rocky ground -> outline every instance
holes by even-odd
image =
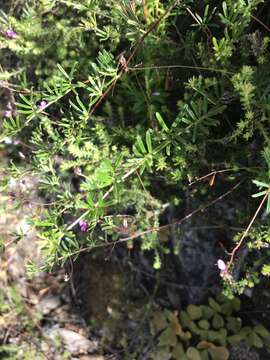
[[[87,326],[84,320],[73,305],[70,293],[72,283],[65,282],[65,269],[60,269],[52,274],[42,273],[30,280],[27,275],[27,263],[30,258],[36,263],[41,263],[36,234],[27,223],[27,219],[31,212],[42,211],[42,202],[37,196],[35,189],[35,179],[27,178],[22,182],[10,182],[8,188],[0,194],[0,235],[1,239],[0,290],[0,358],[7,359],[54,359],[101,360],[106,358],[100,354],[98,341],[93,338],[89,338]],[[19,199],[22,206],[16,207]]]

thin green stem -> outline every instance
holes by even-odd
[[[139,67],[130,67],[129,70],[132,71],[139,71],[143,70],[160,69],[160,70],[165,69],[180,68],[198,70],[202,70],[216,72],[224,73],[226,74],[233,75],[236,73],[227,70],[211,68],[206,67],[194,66],[188,65],[177,64],[173,65],[156,65],[143,67],[137,66]]]

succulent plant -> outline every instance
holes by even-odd
[[[224,295],[219,295],[215,298],[209,297],[207,305],[197,305],[189,304],[185,310],[173,312],[166,311],[155,315],[152,322],[153,333],[158,336],[158,348],[159,354],[164,354],[159,359],[216,360],[225,360],[229,359],[231,347],[235,348],[239,344],[246,344],[249,349],[256,348],[260,348],[264,346],[270,349],[270,332],[263,325],[249,326],[242,326],[242,320],[237,314],[241,306],[239,298],[227,299]]]

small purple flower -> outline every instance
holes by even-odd
[[[82,232],[86,232],[88,228],[88,223],[86,221],[80,220],[79,224],[80,228],[80,229]]]
[[[11,118],[12,116],[12,106],[10,102],[8,102],[6,108],[4,112],[4,117],[7,118]]]
[[[45,110],[43,109],[47,106],[47,102],[44,100],[43,100],[39,103],[38,108],[38,109],[42,111],[43,110]]]
[[[7,108],[4,112],[4,117],[7,118],[11,118],[12,116],[12,111],[8,109]]]
[[[14,30],[10,29],[6,30],[4,34],[5,34],[5,36],[11,39],[13,39],[17,38],[18,35],[17,34]]]

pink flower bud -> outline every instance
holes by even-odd
[[[6,30],[4,34],[5,34],[5,36],[11,39],[13,39],[17,38],[18,35],[17,34],[14,30],[10,29]]]
[[[224,271],[226,269],[226,265],[224,261],[220,259],[217,261],[217,265],[219,269],[219,270]]]
[[[12,116],[12,111],[7,109],[7,110],[4,111],[4,117],[7,118],[11,118]]]
[[[39,103],[38,108],[40,110],[45,110],[43,109],[47,106],[47,102],[44,100],[43,100]]]
[[[79,223],[81,231],[83,232],[87,232],[88,227],[88,223],[85,221],[81,220]]]

